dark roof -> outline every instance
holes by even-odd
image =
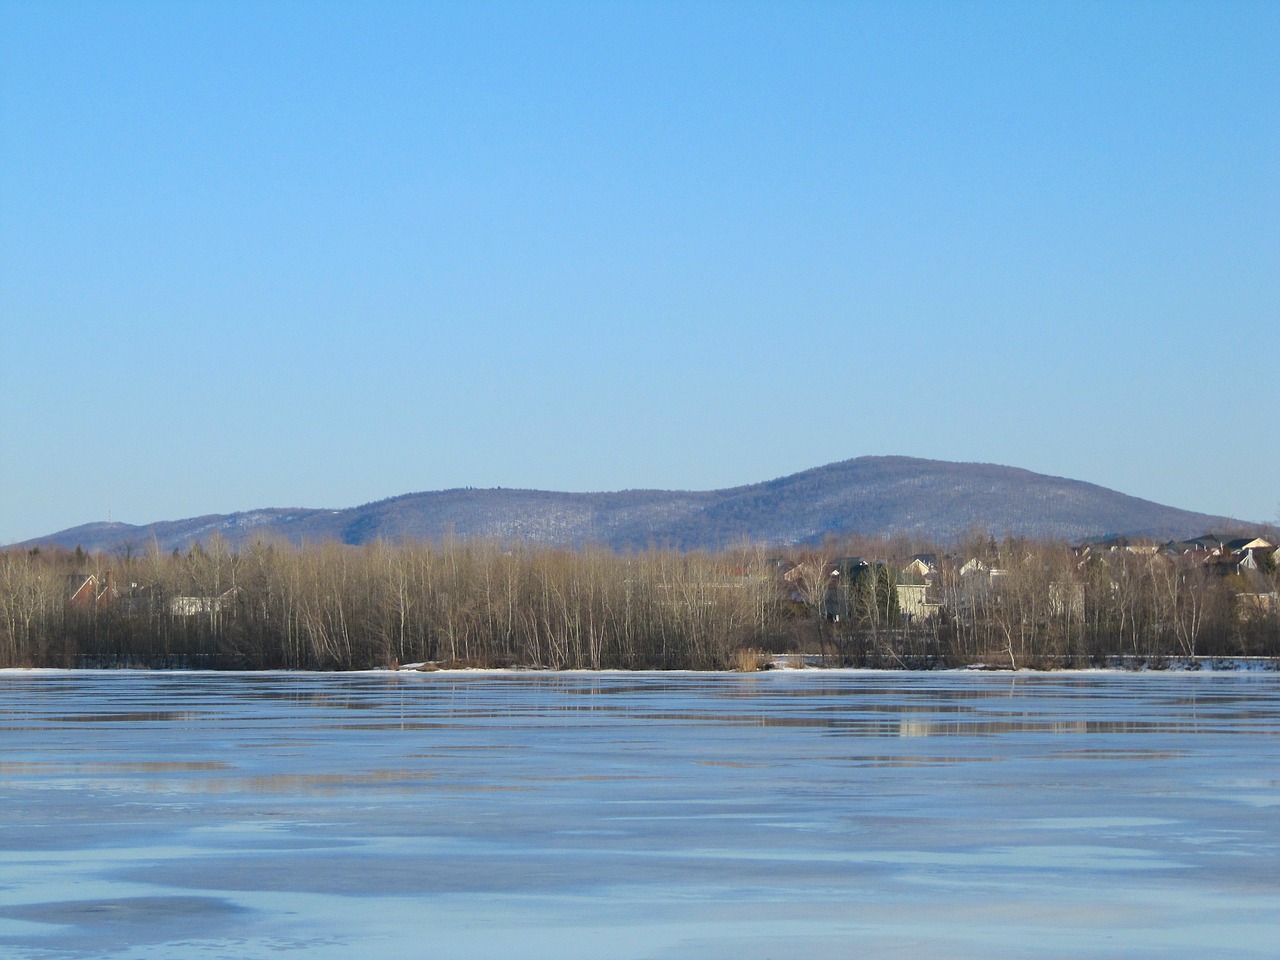
[[[1255,536],[1250,537],[1236,538],[1226,543],[1225,547],[1233,551],[1237,551],[1242,549],[1248,544],[1260,538]]]
[[[1197,537],[1181,541],[1178,545],[1205,549],[1218,549],[1222,544],[1220,538],[1213,534],[1207,534]]]
[[[851,576],[856,572],[869,568],[872,565],[865,559],[858,556],[851,556],[837,558],[830,562],[834,573],[846,576]]]

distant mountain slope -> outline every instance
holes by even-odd
[[[652,545],[712,549],[747,540],[775,544],[818,542],[828,534],[890,535],[903,533],[948,542],[977,527],[994,533],[1077,540],[1121,534],[1183,539],[1208,531],[1245,526],[1240,521],[1163,506],[1088,483],[1003,466],[894,457],[865,457],[835,463],[766,482],[730,489],[701,492],[637,490],[606,493],[572,493],[503,489],[460,489],[410,494],[343,510],[272,509],[135,526],[117,523],[92,523],[24,543],[101,550],[182,548],[217,533],[235,545],[260,537],[282,538],[296,543],[332,540],[355,545],[383,539],[493,538],[571,547],[594,542],[618,549],[643,548]]]

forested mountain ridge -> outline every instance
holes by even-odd
[[[217,534],[234,545],[260,538],[280,538],[294,543],[334,541],[357,545],[383,539],[393,542],[447,537],[498,539],[565,547],[598,544],[620,550],[658,546],[685,549],[716,549],[745,541],[772,544],[816,543],[829,535],[907,535],[946,543],[978,528],[989,533],[1075,541],[1118,535],[1176,539],[1246,526],[1242,521],[1160,505],[1088,483],[1005,466],[892,457],[862,457],[826,465],[762,483],[714,491],[631,490],[600,493],[468,488],[408,494],[343,510],[269,509],[148,524],[92,523],[29,541],[17,546],[56,545],[108,551],[183,548]]]

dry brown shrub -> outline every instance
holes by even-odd
[[[733,652],[733,668],[739,672],[756,672],[767,669],[770,659],[769,655],[760,649],[752,647],[740,647]]]

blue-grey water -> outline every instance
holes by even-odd
[[[127,672],[0,672],[0,957],[318,957],[553,958],[557,960],[824,960],[828,958],[1273,958],[1280,954],[1280,678],[1275,674],[1047,674],[788,672],[761,674],[228,674]]]

